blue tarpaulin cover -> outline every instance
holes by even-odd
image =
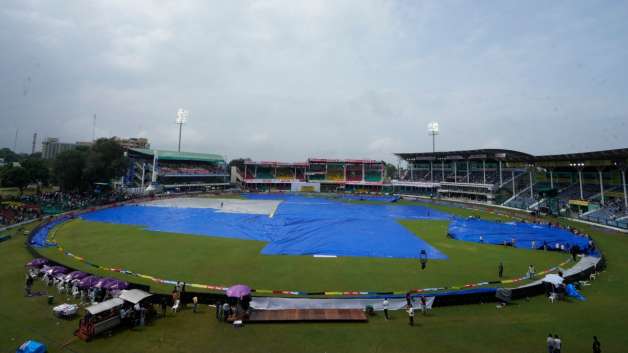
[[[34,247],[38,248],[45,247],[54,246],[55,244],[47,241],[48,234],[50,230],[60,224],[66,221],[71,218],[68,216],[64,216],[59,218],[58,218],[51,222],[39,228],[33,235],[30,240],[30,244]]]
[[[347,195],[341,195],[340,198],[343,199],[349,200],[370,201],[391,202],[395,202],[400,198],[397,196],[392,196],[370,195],[353,195],[349,194]]]
[[[37,341],[32,340],[28,340],[19,347],[16,351],[16,353],[43,353],[47,352],[47,348],[44,344]]]
[[[517,222],[511,222],[503,223],[472,218],[470,219],[457,219],[450,223],[448,232],[450,236],[455,239],[474,242],[480,242],[480,237],[483,237],[483,242],[491,244],[504,244],[504,242],[511,243],[514,238],[515,243],[512,245],[519,248],[526,248],[531,249],[533,240],[536,249],[542,249],[545,242],[550,250],[554,250],[557,243],[565,245],[565,249],[569,250],[572,245],[578,245],[581,250],[586,250],[588,246],[588,239],[561,228],[545,225]]]
[[[566,294],[571,297],[575,298],[581,301],[585,301],[586,299],[575,287],[573,284],[568,284],[566,287]]]
[[[309,255],[322,254],[327,255],[402,258],[418,258],[420,250],[426,250],[428,257],[434,259],[446,259],[445,255],[397,222],[398,219],[452,219],[448,214],[421,206],[408,206],[348,203],[326,198],[309,197],[294,195],[252,194],[245,197],[252,199],[282,200],[272,218],[265,215],[217,212],[217,210],[208,208],[179,208],[144,206],[125,206],[97,211],[82,215],[83,219],[102,222],[139,225],[144,226],[147,230],[264,241],[268,243],[260,253],[270,255]]]

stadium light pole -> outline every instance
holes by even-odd
[[[181,143],[182,125],[186,123],[189,116],[189,112],[188,111],[183,109],[179,109],[177,112],[176,124],[179,125],[179,131],[178,148],[178,152],[182,151],[181,150]]]
[[[433,153],[435,153],[435,141],[436,137],[439,133],[439,123],[437,122],[430,122],[428,125],[428,135],[432,136],[433,148]]]

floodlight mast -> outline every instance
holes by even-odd
[[[435,153],[435,143],[436,135],[440,134],[439,133],[439,123],[437,122],[430,122],[428,125],[428,135],[432,136],[433,148],[433,153]]]
[[[188,111],[183,109],[179,109],[177,112],[176,124],[179,125],[179,131],[178,148],[178,152],[182,151],[181,150],[181,143],[182,127],[187,121],[188,116],[189,118],[189,113]]]

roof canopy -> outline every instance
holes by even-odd
[[[161,150],[131,148],[130,151],[141,154],[147,157],[153,158],[156,152],[158,160],[188,161],[209,162],[224,162],[224,158],[222,156],[215,154],[211,154],[188,152],[181,152]]]
[[[88,307],[85,310],[89,312],[90,314],[95,315],[99,313],[107,311],[113,308],[121,306],[124,302],[122,299],[118,298],[114,298]]]
[[[572,163],[583,163],[583,166],[625,166],[628,162],[628,148],[590,152],[551,155],[534,156],[526,153],[511,150],[499,149],[486,149],[458,151],[413,153],[395,153],[396,156],[407,161],[455,160],[471,160],[475,159],[482,160],[500,160],[508,162],[519,162],[534,163],[538,166],[547,166],[551,167],[564,166],[568,167]]]
[[[412,153],[395,153],[395,155],[405,160],[452,160],[475,159],[503,160],[508,161],[527,161],[532,159],[535,157],[524,152],[502,149],[477,149],[475,150],[464,150],[458,151],[436,152]]]
[[[139,289],[132,289],[130,290],[122,290],[120,296],[119,294],[119,298],[132,303],[136,304],[145,299],[151,296],[152,296],[152,294],[141,290]]]

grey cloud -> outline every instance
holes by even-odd
[[[183,131],[185,150],[222,153],[231,158],[246,156],[258,159],[299,160],[314,156],[331,157],[393,159],[392,152],[431,150],[425,124],[437,119],[444,130],[438,141],[438,149],[497,147],[518,149],[533,153],[557,153],[578,150],[624,147],[628,137],[628,79],[625,63],[628,59],[628,5],[618,2],[557,4],[522,2],[491,4],[438,1],[244,1],[240,2],[174,1],[117,1],[63,3],[11,1],[2,4],[0,19],[0,147],[12,146],[16,127],[20,129],[19,151],[28,151],[32,132],[71,141],[90,139],[93,113],[98,115],[97,135],[147,136],[156,148],[171,149],[176,147],[175,111],[182,106],[192,113]]]

